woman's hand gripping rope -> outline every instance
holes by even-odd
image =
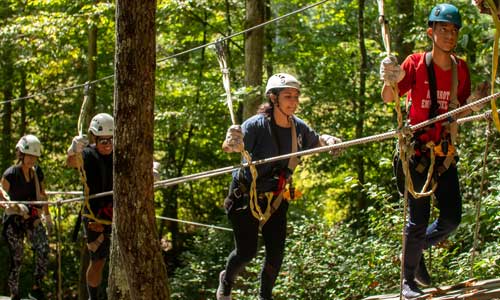
[[[249,169],[252,176],[252,180],[249,192],[250,200],[250,208],[253,216],[259,220],[262,220],[264,215],[261,210],[257,202],[256,181],[258,174],[255,165],[251,165],[251,157],[249,153],[244,150],[243,133],[240,125],[236,125],[236,119],[233,110],[232,99],[231,95],[229,71],[226,60],[225,49],[227,46],[224,39],[219,39],[215,44],[215,49],[222,74],[223,84],[226,93],[227,103],[231,118],[232,124],[227,131],[226,138],[222,147],[225,152],[240,152],[243,158],[249,165]]]

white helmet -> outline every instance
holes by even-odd
[[[93,117],[90,123],[89,130],[90,132],[96,136],[113,136],[114,130],[114,120],[112,116],[106,113],[99,113]]]
[[[278,88],[292,88],[296,89],[300,92],[300,83],[294,76],[284,73],[278,73],[276,74],[271,76],[268,80],[265,93],[266,95],[271,89]]]
[[[38,157],[42,156],[41,155],[41,144],[39,140],[36,136],[28,134],[24,136],[20,139],[16,145],[16,150],[17,150],[24,154],[32,155]]]

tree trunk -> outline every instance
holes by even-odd
[[[255,114],[262,100],[261,90],[262,82],[262,71],[264,52],[264,28],[261,28],[245,33],[245,85],[253,90],[258,91],[251,93],[247,96],[243,110],[243,120]],[[248,28],[263,23],[265,15],[265,0],[246,0],[246,27]]]
[[[118,291],[129,291],[129,299],[170,299],[166,270],[162,256],[155,223],[152,164],[153,164],[153,111],[154,106],[156,58],[155,53],[155,17],[156,1],[117,0],[116,6],[115,103],[114,113],[115,117],[114,152],[114,213],[112,241],[111,263],[109,299],[127,299],[124,295],[112,292],[111,287]],[[124,281],[112,275],[125,275]]]
[[[414,39],[405,39],[410,32],[414,25],[414,0],[405,0],[401,1],[396,1],[396,10],[397,16],[402,16],[397,19],[395,14],[393,17],[388,18],[389,22],[392,20],[396,21],[391,23],[396,26],[391,26],[391,33],[394,37],[394,41],[393,46],[395,51],[398,55],[398,61],[401,62],[410,54],[413,52],[414,44]]]
[[[360,138],[364,136],[364,118],[366,111],[366,105],[365,101],[367,64],[367,54],[364,38],[364,14],[365,0],[358,0],[358,41],[360,52],[359,90],[356,115],[359,117],[356,123],[356,138]],[[358,151],[358,153],[355,157],[355,164],[358,179],[362,186],[365,182],[365,169],[364,156],[362,155],[363,151]],[[360,191],[357,195],[357,211],[361,211],[367,207],[366,194]]]
[[[2,140],[1,161],[0,163],[2,172],[9,167],[12,161],[13,146],[12,143],[12,103],[10,102],[3,103],[2,116]],[[6,49],[2,58],[2,76],[3,80],[2,85],[2,91],[4,96],[4,100],[9,100],[13,98],[13,73],[14,71],[12,63],[12,56],[11,58],[12,51]]]
[[[272,53],[273,49],[273,37],[275,33],[275,24],[268,24],[270,25],[266,26],[267,29],[265,33],[265,50],[269,56]],[[271,0],[265,0],[265,14],[264,21],[269,21],[271,18],[272,13],[271,10]],[[267,60],[267,62],[265,66],[267,78],[268,78],[274,74],[273,67],[272,63]]]
[[[26,108],[26,101],[20,101],[19,105],[20,115],[20,119],[19,124],[20,122],[19,131],[21,136],[26,134],[26,121],[27,117]],[[22,69],[21,67],[21,72],[20,93],[20,97],[26,97],[28,94],[26,85],[26,81],[27,77],[26,72],[23,67]]]
[[[96,79],[97,67],[96,59],[97,57],[97,34],[96,17],[94,16],[91,24],[88,30],[87,60],[87,73],[88,81],[90,82]],[[79,291],[78,289],[79,300],[88,300],[88,294],[86,280],[86,274],[90,259],[86,243],[81,243],[80,267],[79,272]],[[89,128],[88,127],[95,111],[94,109],[96,101],[95,90],[92,86],[89,86],[89,90],[85,92],[87,97],[85,105],[88,109],[85,110],[81,120],[83,129]],[[96,5],[99,1],[95,1]],[[86,133],[84,129],[82,133]]]
[[[88,82],[96,81],[97,75],[97,27],[96,25],[98,16],[92,16],[91,24],[88,30],[87,60],[87,74]],[[87,107],[89,108],[84,116],[82,121],[84,128],[88,128],[91,120],[95,113],[96,99],[96,92],[94,87],[90,84],[87,94]],[[99,1],[95,0],[93,4],[97,5]]]

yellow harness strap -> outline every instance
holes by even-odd
[[[84,187],[84,205],[87,209],[89,213],[83,213],[83,205],[82,208],[82,216],[83,216],[96,222],[105,225],[109,225],[113,224],[111,220],[100,219],[96,217],[92,210],[90,206],[89,197],[89,188],[87,184],[87,180],[86,173],[83,166],[83,158],[81,153],[77,153],[76,156],[77,163],[78,167],[77,167],[80,174],[80,179]]]
[[[498,10],[494,1],[492,0],[486,0],[491,12],[492,18],[496,28],[495,33],[493,48],[493,54],[492,58],[493,66],[492,64],[491,83],[491,94],[495,93],[494,92],[494,87],[498,66],[499,45],[500,31],[500,21],[498,17]],[[496,103],[496,99],[491,99],[492,117],[496,128],[500,132],[500,122],[497,110]]]

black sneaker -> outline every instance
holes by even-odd
[[[423,255],[422,255],[421,259],[418,266],[417,266],[415,274],[415,281],[419,284],[426,287],[431,285],[431,277],[427,270],[425,263],[425,261]]]
[[[216,292],[216,299],[219,300],[231,300],[230,289],[225,282],[224,278],[225,276],[225,270],[224,270],[220,272],[219,277],[219,284],[218,288]],[[227,293],[228,291],[229,289],[229,294]]]
[[[9,299],[14,300],[21,300],[20,296],[18,295],[11,295],[11,298]]]
[[[411,299],[416,298],[424,294],[418,287],[415,281],[405,280],[403,281],[402,292],[402,296],[406,298],[407,299]]]
[[[39,289],[32,289],[30,293],[28,294],[28,298],[31,300],[46,300],[45,296],[41,288],[37,288]]]

